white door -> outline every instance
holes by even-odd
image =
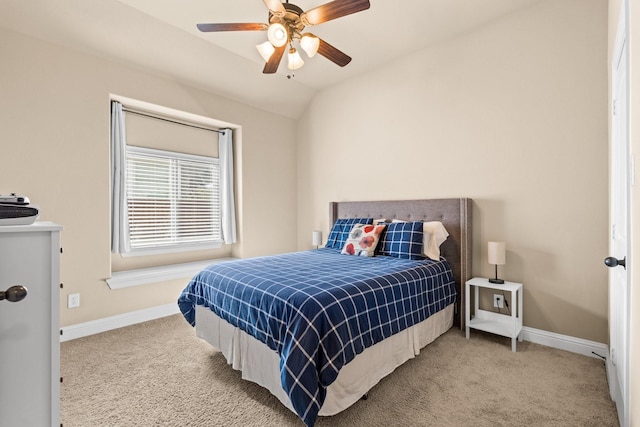
[[[604,261],[610,267],[609,280],[609,297],[610,351],[607,367],[611,396],[616,403],[620,425],[624,427],[629,426],[629,344],[630,292],[629,255],[630,188],[631,184],[630,169],[629,123],[628,104],[628,42],[626,26],[626,10],[623,4],[612,64],[612,137],[610,161],[610,257]]]

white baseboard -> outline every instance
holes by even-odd
[[[600,359],[608,356],[608,346],[605,344],[564,335],[527,327],[523,327],[521,332],[523,340],[550,347]]]
[[[74,325],[67,326],[61,329],[60,341],[63,342],[123,327],[180,313],[176,302],[165,305],[154,307]],[[608,356],[608,346],[605,344],[527,327],[523,327],[521,332],[523,340],[591,357],[599,358]]]
[[[107,331],[172,315],[179,313],[179,309],[177,303],[172,303],[109,317],[74,325],[72,325],[61,328],[60,342],[63,342]]]

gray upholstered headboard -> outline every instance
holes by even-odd
[[[330,224],[334,223],[337,218],[364,217],[406,220],[441,221],[449,233],[449,237],[441,246],[441,255],[446,258],[452,268],[458,294],[457,307],[457,315],[454,323],[464,329],[464,283],[471,278],[472,221],[471,198],[452,198],[450,199],[436,199],[414,200],[338,202],[330,202]]]

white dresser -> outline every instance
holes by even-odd
[[[0,413],[0,427],[38,427],[47,426],[58,427],[60,423],[60,404],[59,400],[60,380],[59,296],[60,292],[60,238],[61,226],[46,222],[38,222],[32,225],[18,226],[0,226],[0,291],[5,292],[12,286],[21,285],[28,289],[26,297],[19,302],[11,302],[7,299],[0,300],[0,402],[2,406]]]

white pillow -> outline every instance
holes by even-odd
[[[440,246],[447,238],[449,234],[443,224],[439,221],[423,222],[423,234],[424,232],[423,248],[424,254],[432,260],[439,260],[440,256]]]
[[[423,232],[424,236],[423,241],[423,254],[433,260],[439,260],[440,256],[440,246],[447,238],[449,234],[443,224],[439,221],[423,222]],[[394,219],[392,222],[406,222],[406,221]]]

